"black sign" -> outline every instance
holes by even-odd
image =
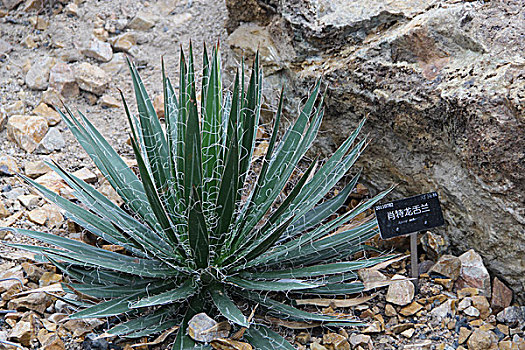
[[[432,192],[403,199],[388,203],[375,206],[375,211],[378,222],[381,238],[386,239],[424,230],[443,225],[444,221],[437,192]]]

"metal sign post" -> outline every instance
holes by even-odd
[[[418,268],[417,239],[418,232],[443,225],[444,221],[437,192],[423,194],[375,206],[375,211],[382,240],[400,236],[410,234],[411,264],[411,274],[414,279],[414,284],[417,290],[419,277]]]

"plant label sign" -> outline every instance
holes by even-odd
[[[381,239],[387,239],[440,226],[444,224],[443,216],[437,192],[431,192],[375,206],[375,211],[378,222]]]

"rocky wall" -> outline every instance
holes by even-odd
[[[259,47],[265,67],[267,93],[270,105],[275,103],[276,92],[284,81],[296,101],[305,95],[317,77],[322,76],[327,87],[326,114],[318,147],[326,154],[341,143],[361,118],[368,116],[365,132],[369,132],[373,141],[361,160],[367,183],[377,189],[384,189],[394,183],[399,184],[391,198],[406,196],[434,190],[439,191],[447,224],[444,230],[457,253],[473,248],[481,253],[486,265],[514,289],[518,298],[525,299],[525,127],[525,64],[524,9],[521,0],[476,2],[415,0],[405,1],[283,0],[279,2],[264,0],[253,1],[226,0],[230,12],[228,45],[239,55],[252,53]]]

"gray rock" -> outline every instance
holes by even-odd
[[[102,41],[96,38],[92,38],[87,46],[81,51],[85,56],[90,57],[102,62],[109,62],[112,58],[113,54],[112,50],[111,45],[107,42]]]
[[[79,89],[73,71],[69,65],[63,62],[59,62],[53,66],[50,71],[49,86],[60,94],[64,97],[74,97],[79,95]]]
[[[111,79],[103,69],[91,64],[84,62],[75,67],[75,76],[76,80],[79,85],[80,89],[90,92],[96,95],[102,95],[106,89]]]
[[[523,323],[524,321],[525,323],[525,314],[523,310],[519,307],[515,306],[509,306],[502,311],[497,314],[497,321],[503,323],[513,324],[519,322]]]
[[[522,154],[525,145],[523,116],[525,112],[525,78],[522,73],[524,44],[522,33],[522,0],[489,3],[459,2],[438,6],[431,0],[350,2],[322,0],[291,1],[259,0],[255,1],[227,0],[232,31],[239,22],[252,22],[265,28],[276,48],[284,68],[266,79],[267,91],[277,90],[284,81],[295,88],[296,103],[304,97],[316,78],[322,75],[327,83],[326,108],[318,150],[327,154],[345,139],[364,116],[369,116],[364,132],[370,132],[373,141],[360,161],[369,187],[374,190],[387,188],[394,183],[398,184],[394,196],[401,197],[433,190],[439,192],[448,226],[446,232],[453,248],[463,252],[475,246],[489,268],[504,278],[519,299],[525,300],[525,248],[524,233],[525,171]],[[268,103],[277,105],[277,94],[270,93]],[[296,106],[292,104],[287,109],[295,112]]]
[[[38,154],[49,154],[55,151],[61,150],[66,144],[61,132],[55,127],[51,127],[45,136],[37,147],[35,152]]]
[[[393,276],[387,291],[386,300],[387,302],[402,306],[407,305],[411,302],[414,296],[415,289],[414,284],[405,277],[401,275]]]
[[[481,256],[472,249],[459,256],[459,260],[461,261],[461,269],[460,278],[457,283],[459,288],[466,287],[473,287],[482,290],[485,296],[490,297],[491,293],[490,275],[485,267]]]
[[[3,0],[3,5],[9,10],[13,9],[23,1],[24,0]]]
[[[55,59],[51,57],[41,57],[34,61],[31,66],[25,77],[25,81],[28,87],[35,90],[44,90],[48,88],[49,82],[49,76],[51,67],[55,64]]]

